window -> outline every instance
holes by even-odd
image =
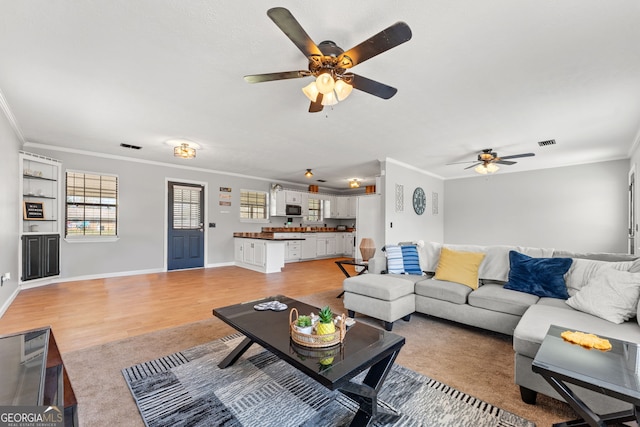
[[[267,202],[268,200],[266,192],[259,191],[241,190],[240,193],[240,220],[267,220],[268,207]]]
[[[175,185],[173,187],[173,229],[176,230],[180,229],[187,230],[200,229],[202,226],[201,200],[202,187],[195,187]]]
[[[307,222],[321,222],[323,218],[322,217],[322,200],[316,199],[308,199],[308,211]]]
[[[66,176],[65,228],[65,237],[117,237],[117,232],[118,182],[117,175],[103,175],[90,173],[67,171]]]

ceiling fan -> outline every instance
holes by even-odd
[[[313,76],[317,79],[302,90],[311,101],[309,112],[320,112],[325,105],[334,105],[348,96],[353,88],[366,92],[384,99],[388,99],[396,95],[397,89],[392,87],[347,71],[354,66],[403,43],[411,39],[412,34],[408,25],[402,21],[396,23],[345,52],[332,41],[324,41],[316,45],[299,23],[286,8],[276,7],[268,10],[267,14],[272,20],[290,39],[308,59],[308,70],[278,72],[243,76],[248,83],[256,83],[279,80]]]
[[[465,169],[475,168],[476,171],[481,174],[492,173],[498,170],[498,167],[494,164],[512,165],[518,163],[507,159],[511,159],[536,156],[534,153],[526,153],[499,157],[498,154],[491,149],[484,149],[477,155],[477,159],[473,161],[457,162],[446,164],[449,165],[467,163],[474,163],[466,168]]]

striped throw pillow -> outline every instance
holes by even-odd
[[[385,248],[384,248],[387,260],[387,267],[388,273],[393,274],[402,274],[405,272],[404,267],[401,247],[397,245],[385,245]]]

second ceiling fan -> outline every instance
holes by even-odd
[[[411,39],[412,34],[408,25],[403,22],[398,22],[345,52],[332,41],[324,41],[316,45],[299,23],[287,9],[280,7],[276,7],[268,10],[267,14],[272,20],[289,38],[308,59],[308,70],[290,71],[243,76],[248,83],[255,83],[313,76],[316,80],[304,88],[303,92],[311,101],[309,112],[320,112],[325,105],[334,105],[348,96],[353,88],[387,100],[396,94],[398,89],[347,71],[354,66],[403,43]]]
[[[474,163],[464,168],[464,170],[474,168],[479,173],[485,174],[488,173],[493,173],[499,169],[494,164],[512,165],[518,163],[509,159],[512,159],[535,156],[535,153],[525,153],[500,157],[498,154],[491,149],[483,149],[477,156],[477,160],[471,161],[449,163],[448,165],[467,163]]]

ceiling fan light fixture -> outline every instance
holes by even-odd
[[[485,164],[481,164],[475,167],[474,169],[477,173],[485,175],[494,173],[500,169],[496,164],[492,163],[489,163]]]
[[[317,97],[319,93],[319,91],[315,81],[312,81],[311,83],[303,88],[302,89],[303,92],[311,102],[316,102]]]
[[[358,180],[354,178],[354,179],[349,182],[350,189],[351,188],[359,188],[360,186],[360,184]]]
[[[312,170],[310,169],[306,169],[306,172],[304,174],[305,177],[310,178],[313,176]]]
[[[320,73],[315,81],[318,91],[324,95],[327,95],[333,91],[335,86],[335,81],[333,77],[329,71]]]
[[[335,94],[335,92],[331,91],[330,93],[324,94],[321,103],[324,106],[332,106],[337,104],[338,100]]]
[[[339,79],[335,84],[335,91],[338,101],[342,101],[344,100],[349,96],[353,89],[353,86],[350,84],[341,79]]]

